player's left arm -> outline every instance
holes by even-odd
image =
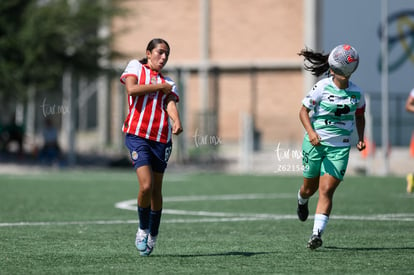
[[[355,113],[356,131],[357,129],[358,138],[357,149],[360,151],[364,150],[366,146],[364,139],[365,123],[365,106],[356,110],[358,111]]]
[[[405,107],[408,112],[413,112],[414,114],[414,97],[410,96],[412,95],[410,94],[407,99],[406,101],[406,105]]]
[[[166,104],[166,109],[169,116],[173,122],[172,131],[173,134],[178,135],[183,131],[183,130],[179,114],[176,103],[176,96],[172,94],[171,94],[167,97]]]

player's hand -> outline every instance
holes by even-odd
[[[178,122],[174,122],[172,126],[172,134],[177,135],[178,135],[183,132],[183,129],[180,121],[176,121]]]
[[[366,147],[366,145],[364,141],[359,141],[356,146],[358,147],[356,148],[360,151],[364,150]]]
[[[172,89],[172,85],[170,85],[170,84],[166,82],[162,84],[161,92],[162,92],[167,95],[171,93]]]
[[[314,132],[308,133],[308,134],[310,142],[313,146],[319,146],[320,144],[321,138],[317,133],[313,131]]]

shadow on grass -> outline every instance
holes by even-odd
[[[330,246],[326,246],[323,248],[331,250],[355,251],[384,251],[401,250],[405,251],[405,250],[409,251],[410,250],[414,250],[414,247],[346,247]]]
[[[196,257],[201,257],[220,256],[240,256],[249,257],[258,255],[271,254],[275,252],[249,252],[233,251],[229,251],[231,252],[215,253],[208,253],[192,254],[188,254],[176,255],[178,254],[170,255],[162,255],[164,256],[177,257],[181,258]]]

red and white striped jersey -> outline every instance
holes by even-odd
[[[163,143],[168,143],[171,139],[171,127],[166,109],[166,103],[165,101],[167,97],[163,92],[159,91],[140,96],[128,96],[129,111],[122,128],[123,132],[136,135],[140,137]],[[153,71],[146,65],[141,64],[138,60],[135,59],[130,61],[120,78],[121,83],[125,84],[125,81],[128,76],[132,76],[136,78],[139,85],[154,84],[168,82],[172,87],[172,93],[176,96],[176,100],[178,103],[179,97],[176,85],[170,78],[164,76],[160,73]]]

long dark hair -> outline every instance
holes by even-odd
[[[324,54],[321,52],[316,52],[311,49],[306,48],[306,49],[301,50],[301,52],[297,54],[304,57],[304,69],[311,72],[312,74],[316,76],[320,76],[324,74],[328,71],[330,67],[328,62],[329,54]]]
[[[150,51],[150,52],[159,44],[165,44],[167,46],[169,53],[170,51],[170,47],[168,43],[164,39],[160,38],[154,38],[149,42],[147,46],[146,51]],[[143,58],[138,61],[142,64],[147,64],[148,62],[147,56]]]

